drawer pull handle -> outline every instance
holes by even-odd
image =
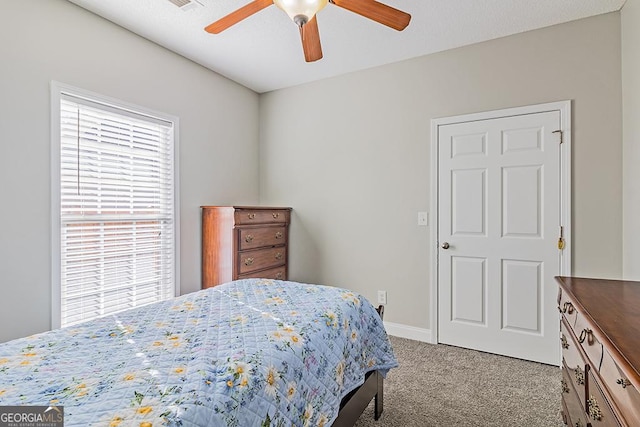
[[[277,239],[279,239],[283,237],[283,233],[281,232],[276,232],[275,237]]]
[[[276,279],[280,280],[280,278],[281,280],[284,276],[283,272],[278,272],[276,275]]]
[[[248,219],[252,220],[253,219],[255,218],[256,214],[254,213],[248,213]]]
[[[569,348],[569,344],[567,339],[565,335],[563,334],[562,333],[561,339],[562,347],[563,349],[567,349]]]
[[[280,214],[276,212],[274,212],[273,214],[272,212],[272,216],[275,220],[276,219],[278,218]]]
[[[275,259],[278,260],[282,259],[283,255],[281,252],[277,252],[275,256]]]
[[[591,418],[599,422],[602,418],[602,413],[598,405],[598,403],[596,399],[592,396],[591,395],[587,402],[588,408],[588,413]]]
[[[574,310],[572,303],[567,301],[567,302],[564,303],[562,311],[563,313],[567,313],[572,314]]]
[[[246,258],[244,262],[245,266],[249,266],[253,264],[254,260],[254,258]]]
[[[621,379],[617,379],[616,383],[620,385],[624,388],[631,385],[631,383],[628,379],[620,378]]]
[[[562,393],[569,393],[569,391],[570,391],[567,383],[563,377],[561,380]]]
[[[254,238],[254,236],[250,234],[248,234],[245,238],[245,242],[250,243]]]
[[[588,337],[587,344],[591,344],[593,343],[593,339],[592,330],[587,328],[586,328],[581,331],[579,338],[579,343],[583,343]]]
[[[584,385],[585,383],[584,377],[584,373],[582,369],[579,366],[575,368],[574,372],[576,380],[576,383],[579,385]]]

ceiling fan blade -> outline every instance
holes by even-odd
[[[402,11],[381,3],[374,0],[330,0],[330,2],[338,6],[387,26],[396,30],[401,31],[410,23],[411,15]]]
[[[260,11],[273,3],[273,0],[255,0],[251,2],[218,20],[205,27],[206,32],[217,34],[248,17]]]
[[[315,15],[314,17],[300,28],[300,32],[304,54],[306,63],[320,60],[323,56],[316,17]]]

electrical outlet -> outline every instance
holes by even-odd
[[[379,290],[377,294],[378,299],[378,303],[383,305],[387,304],[387,292],[385,291]]]

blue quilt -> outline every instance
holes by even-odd
[[[398,364],[378,314],[365,298],[348,290],[325,286],[248,278],[92,321],[0,344],[0,405],[64,405],[65,426],[151,427],[156,426],[329,426],[337,415],[340,401],[350,391],[363,383],[365,372],[378,369],[384,374]]]

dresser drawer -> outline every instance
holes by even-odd
[[[568,378],[573,388],[579,396],[579,400],[584,404],[586,396],[586,362],[580,352],[578,343],[575,340],[573,333],[567,325],[565,319],[561,320],[561,336],[563,371],[566,370]]]
[[[604,350],[602,365],[600,371],[600,376],[606,388],[609,392],[616,403],[617,408],[622,415],[628,425],[635,426],[640,426],[640,394],[634,385],[630,383],[628,379],[608,352]]]
[[[269,226],[267,227],[262,227],[242,228],[238,229],[238,246],[239,250],[245,250],[269,246],[284,245],[287,240],[286,237],[286,226]]]
[[[605,396],[592,372],[588,372],[589,392],[589,396],[586,403],[587,407],[586,410],[589,422],[591,423],[593,427],[614,427],[623,426],[614,414],[608,400]]]
[[[289,223],[289,210],[269,209],[237,209],[234,213],[235,224],[242,225],[252,224],[279,223]]]
[[[602,361],[603,349],[602,344],[592,331],[592,328],[584,316],[578,313],[573,330],[578,341],[591,363],[591,367],[596,370],[599,370]]]
[[[282,266],[273,268],[266,270],[258,271],[238,276],[239,279],[254,278],[259,278],[279,280],[286,280],[286,266]]]
[[[571,384],[571,376],[574,374],[563,367],[562,372],[562,404],[563,418],[566,424],[572,427],[576,426],[587,427],[586,413],[584,407],[584,400],[581,399]]]
[[[287,258],[286,247],[275,247],[264,249],[247,251],[239,253],[238,262],[238,275],[242,275],[248,273],[273,267],[285,264]]]

